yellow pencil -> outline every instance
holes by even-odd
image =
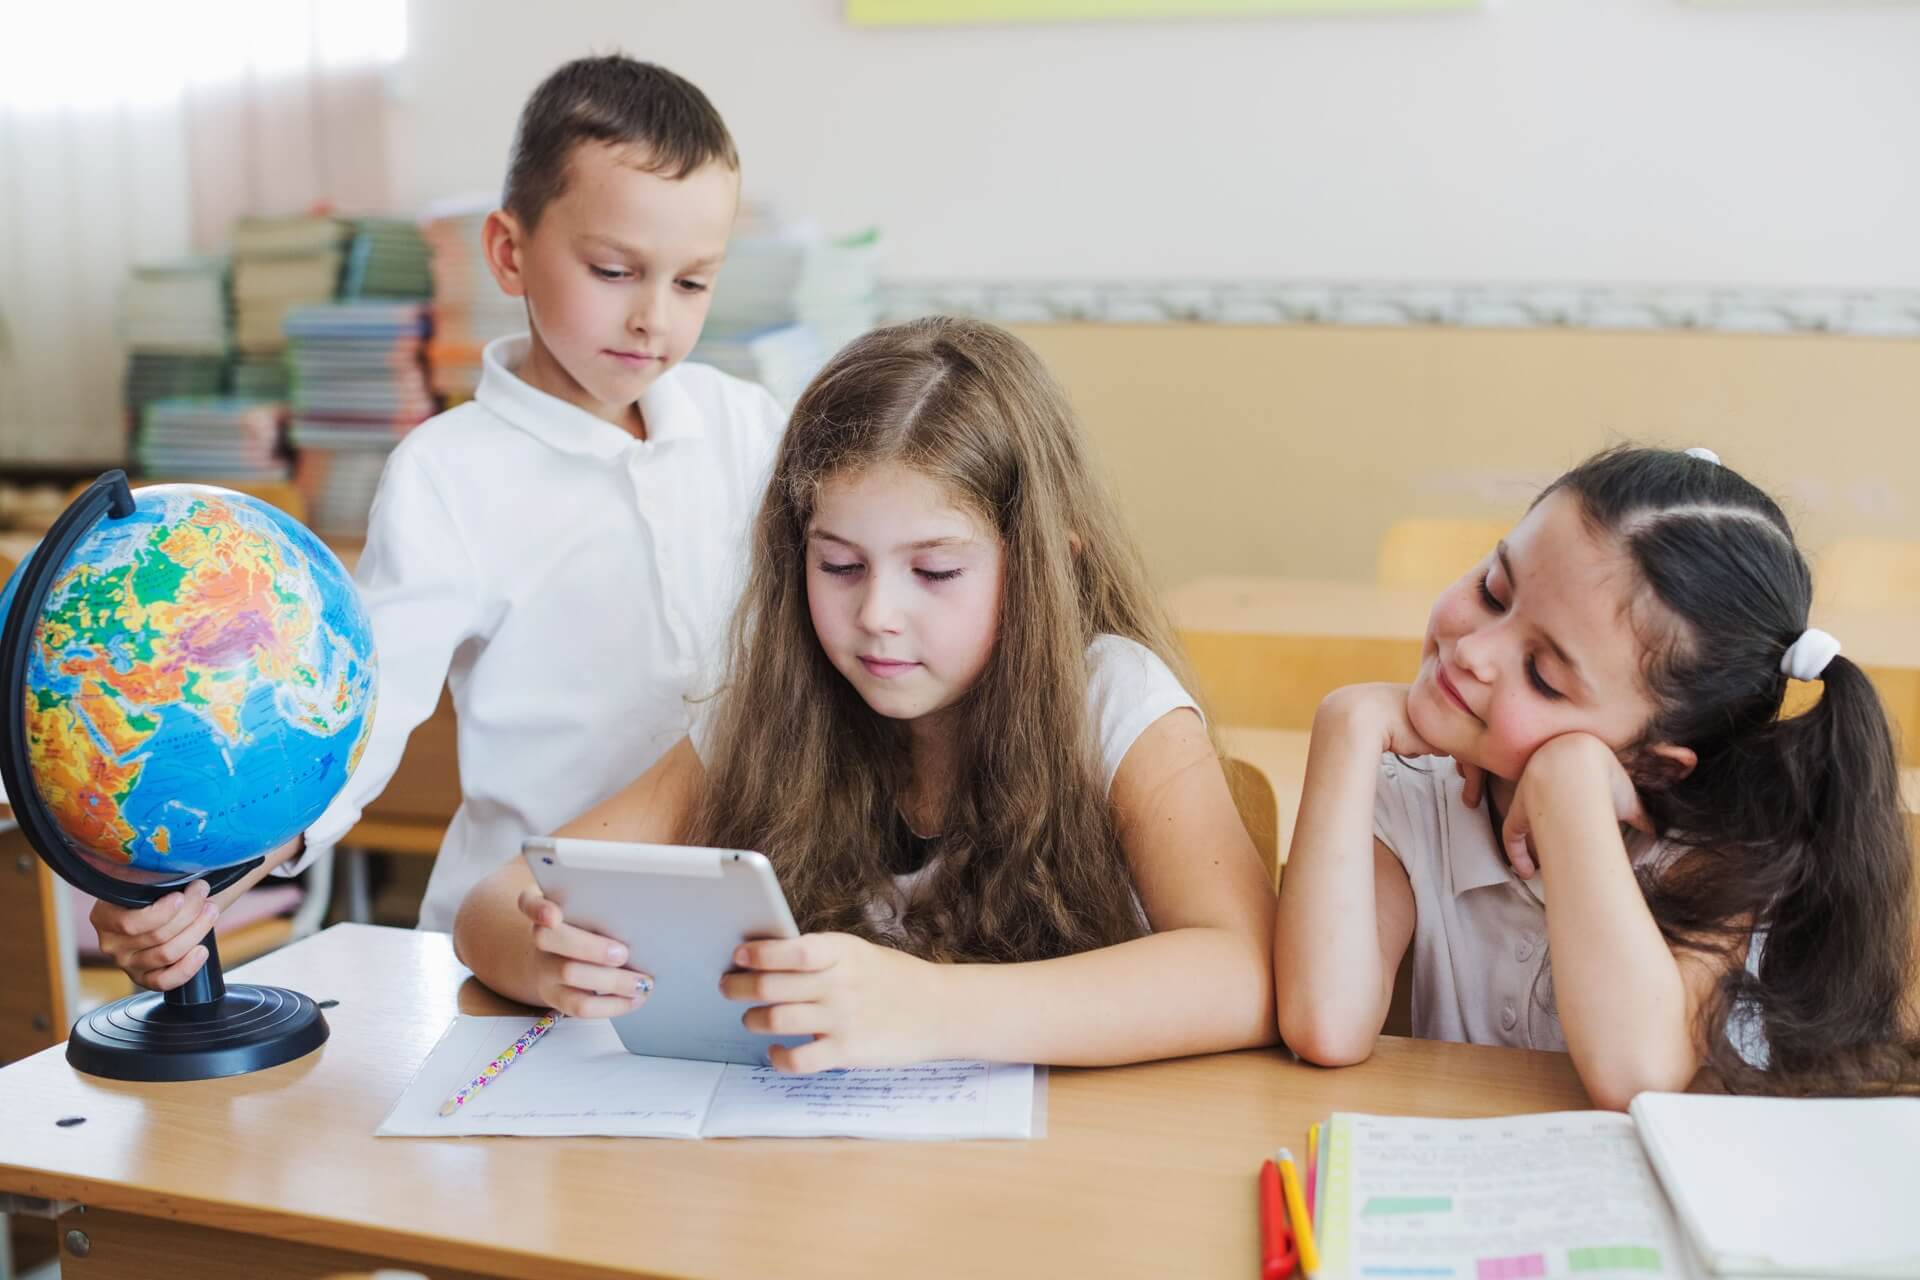
[[[1311,1220],[1290,1150],[1282,1146],[1275,1155],[1289,1212],[1292,1221],[1301,1272],[1309,1277],[1319,1271],[1319,1262],[1313,1238]]]
[[[1306,1196],[1309,1220],[1313,1217],[1317,1207],[1316,1188],[1318,1161],[1318,1145],[1320,1125],[1316,1123],[1309,1128],[1306,1182]]]

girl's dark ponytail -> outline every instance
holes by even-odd
[[[1655,708],[1641,744],[1674,743],[1694,750],[1698,763],[1682,778],[1651,771],[1638,779],[1649,815],[1679,854],[1641,879],[1649,909],[1671,946],[1709,957],[1727,971],[1706,1009],[1708,1062],[1734,1090],[1783,1093],[1920,1092],[1920,1029],[1915,1026],[1915,863],[1901,804],[1898,761],[1884,709],[1866,673],[1842,655],[1825,664],[1819,700],[1798,715],[1781,714],[1789,684],[1782,661],[1808,624],[1813,582],[1784,513],[1760,489],[1718,462],[1664,450],[1616,449],[1592,458],[1548,488],[1577,496],[1589,527],[1616,540],[1662,608],[1641,619],[1650,657],[1643,676]],[[1737,962],[1751,938],[1761,950],[1756,974]]]
[[[1759,1071],[1742,1059],[1727,1036],[1711,1036],[1715,1068],[1730,1087],[1777,1092],[1868,1093],[1920,1087],[1920,1044],[1909,1039],[1909,987],[1915,914],[1914,857],[1901,805],[1899,765],[1878,693],[1861,669],[1842,655],[1827,664],[1818,701],[1800,714],[1776,721],[1765,738],[1777,754],[1779,784],[1793,796],[1800,855],[1784,862],[1793,869],[1758,922],[1765,936],[1758,977],[1737,969],[1723,985],[1723,1010],[1753,1010],[1768,1042],[1767,1067]]]

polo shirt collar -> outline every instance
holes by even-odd
[[[527,334],[494,339],[484,347],[482,377],[475,394],[476,401],[506,421],[559,451],[598,458],[612,458],[624,455],[636,441],[627,431],[559,398],[530,386],[514,372],[525,360],[531,342]],[[647,428],[650,443],[700,436],[706,425],[676,366],[663,373],[642,395],[638,403]]]
[[[1436,766],[1443,771],[1444,802],[1453,821],[1448,822],[1449,842],[1447,863],[1450,875],[1450,891],[1456,897],[1473,890],[1504,884],[1517,885],[1537,898],[1544,898],[1533,883],[1521,880],[1512,870],[1494,834],[1485,797],[1478,808],[1467,808],[1462,798],[1464,784],[1450,760],[1439,760]]]

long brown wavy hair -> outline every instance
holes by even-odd
[[[693,843],[760,850],[772,860],[801,929],[848,931],[935,960],[1002,962],[1058,957],[1123,941],[1143,932],[1105,786],[1087,706],[1089,643],[1102,632],[1127,637],[1151,649],[1192,689],[1173,630],[1113,498],[1090,466],[1085,441],[1063,392],[1028,345],[996,326],[968,319],[932,318],[872,332],[844,348],[810,384],[795,408],[753,531],[749,580],[731,626],[725,675],[711,709],[706,785],[687,836]],[[826,481],[890,462],[924,473],[999,535],[1005,567],[998,634],[986,668],[957,708],[955,780],[928,885],[898,925],[905,938],[876,936],[866,906],[886,892],[906,834],[898,807],[912,780],[905,724],[877,715],[831,664],[812,629],[807,598],[807,538],[818,495]]]

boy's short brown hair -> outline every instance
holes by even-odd
[[[646,171],[677,180],[715,160],[736,171],[740,167],[735,145],[723,120],[698,87],[663,67],[616,54],[575,60],[560,67],[537,87],[524,106],[516,130],[502,204],[531,231],[547,205],[565,191],[568,163],[575,148],[585,141],[644,148]]]

